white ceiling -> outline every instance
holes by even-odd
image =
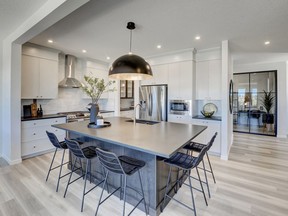
[[[243,54],[250,53],[250,57],[255,53],[268,53],[274,56],[280,53],[288,53],[288,33],[287,29],[288,11],[288,0],[282,0],[184,0],[178,1],[172,0],[92,0],[30,41],[34,43],[55,48],[74,55],[107,61],[105,56],[111,56],[111,61],[129,51],[129,38],[130,32],[126,28],[127,21],[132,21],[136,22],[136,28],[133,32],[132,52],[145,57],[153,56],[163,53],[190,48],[203,49],[221,46],[221,41],[229,40],[233,52],[243,63]],[[33,8],[46,1],[28,0],[34,3]],[[5,3],[10,2],[18,3],[22,0],[5,0]],[[270,46],[263,46],[266,40],[271,40]],[[201,40],[197,41],[193,38],[197,35],[201,35]],[[53,45],[47,43],[47,39],[54,39]],[[156,44],[162,44],[162,49],[157,49]],[[81,49],[87,49],[87,54],[81,53]]]
[[[15,30],[27,19],[31,16],[31,14],[38,10],[47,0],[0,0],[0,28],[1,26],[0,35],[0,42]]]

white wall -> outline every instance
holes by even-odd
[[[288,71],[287,62],[268,62],[266,63],[258,63],[248,64],[234,65],[234,73],[245,72],[253,72],[262,71],[277,70],[277,114],[278,112],[277,121],[278,126],[277,131],[277,137],[281,137],[286,138],[288,133],[288,128],[287,124],[288,118],[288,111],[287,113],[288,104],[287,100],[288,96],[287,81],[288,77],[287,78]]]
[[[2,51],[3,53],[2,41],[0,41],[0,82],[2,86],[3,67],[2,69],[2,58],[3,54]],[[0,119],[0,158],[2,155],[2,122]],[[3,100],[2,99],[2,89],[0,86],[0,104],[1,102],[0,109],[0,118],[1,120],[2,106],[3,108],[2,104]]]
[[[6,143],[2,147],[2,156],[9,164],[13,164],[21,162],[21,133],[20,129],[21,123],[20,115],[21,111],[20,101],[21,85],[21,77],[20,73],[21,69],[21,45],[70,13],[88,1],[88,0],[75,1],[59,0],[48,1],[38,10],[26,20],[19,27],[3,40],[2,72],[1,77],[2,77],[1,90],[1,107],[2,105],[0,123],[2,126],[2,135],[1,144]]]
[[[230,115],[229,108],[229,85],[230,81],[233,77],[232,70],[233,66],[231,53],[229,49],[229,42],[227,41],[222,41],[222,86],[221,90],[222,96],[222,112],[221,133],[221,159],[228,159],[229,152],[233,141],[233,117],[231,113]]]

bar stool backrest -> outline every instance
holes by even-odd
[[[78,142],[74,140],[70,140],[65,138],[65,141],[67,145],[69,150],[77,157],[82,158],[86,158]]]
[[[193,162],[193,164],[192,168],[197,167],[201,161],[202,161],[204,156],[208,150],[208,145],[206,145],[206,146],[202,148],[202,149],[198,155],[198,156]]]
[[[211,139],[208,143],[207,145],[208,149],[207,151],[211,148],[214,142],[217,135],[217,132],[215,132],[215,133]]]
[[[55,134],[50,132],[46,131],[46,133],[51,143],[57,148],[62,148],[62,146],[60,144],[58,139]]]
[[[112,172],[120,174],[125,174],[125,173],[119,160],[117,156],[112,152],[106,151],[99,148],[96,148],[96,152],[100,162],[105,168]]]

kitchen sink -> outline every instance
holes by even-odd
[[[144,124],[153,125],[161,122],[146,120],[140,119],[136,119],[136,123]],[[130,120],[126,120],[126,122],[132,122],[133,123],[134,122],[133,119],[128,119]]]

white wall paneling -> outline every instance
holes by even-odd
[[[4,106],[0,106],[0,118],[1,116],[0,121],[0,157],[2,157],[2,145],[3,141],[2,134],[2,111],[3,113],[2,108]],[[1,86],[3,85],[2,82],[3,72],[2,63],[3,51],[2,53],[3,48],[2,46],[2,42],[0,39],[0,80]],[[2,93],[3,91],[1,87],[0,88],[0,103],[3,104],[2,97],[3,97]]]

